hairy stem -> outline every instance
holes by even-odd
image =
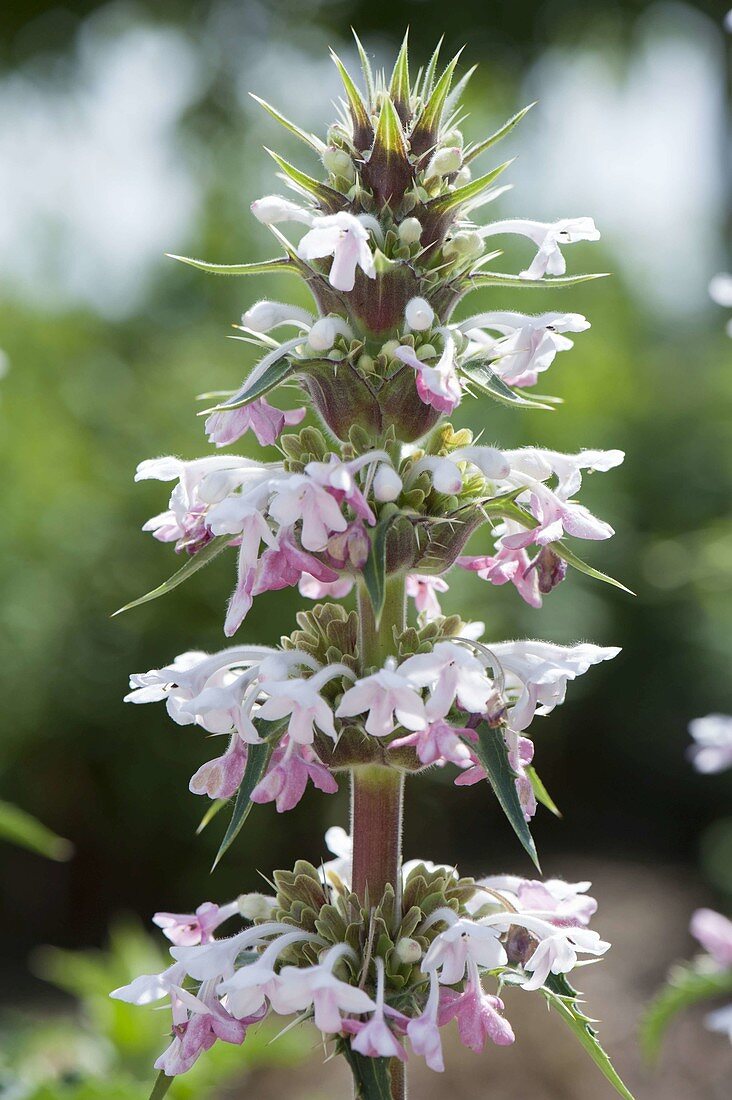
[[[404,776],[399,770],[377,765],[352,769],[351,833],[353,842],[353,891],[372,906],[380,900],[388,884],[392,885],[396,893],[398,913],[401,905],[401,854]],[[394,577],[387,582],[386,598],[381,618],[377,625],[369,596],[361,584],[358,593],[359,635],[359,651],[362,670],[371,666],[382,666],[387,657],[394,654],[394,630],[401,633],[406,627],[406,599],[404,577]],[[393,1100],[406,1100],[405,1066],[394,1058],[390,1067]]]

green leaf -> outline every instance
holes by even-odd
[[[444,34],[439,40],[425,71],[424,78],[420,91],[420,95],[423,100],[427,100],[431,94],[433,88],[439,56],[444,39]]]
[[[36,819],[25,811],[14,805],[0,800],[0,839],[14,844],[56,861],[67,861],[73,853],[73,846],[69,841],[57,835]]]
[[[495,272],[479,272],[469,277],[469,281],[463,294],[466,294],[474,290],[490,287],[517,287],[540,289],[564,288],[601,278],[608,277],[610,273],[591,273],[568,276],[537,278],[524,278],[519,275]]]
[[[250,92],[251,98],[266,110],[270,115],[290,132],[296,136],[316,152],[319,156],[326,148],[323,142],[315,135],[304,130],[281,114],[278,110],[255,94]]]
[[[406,116],[409,108],[410,94],[410,85],[408,61],[408,30],[407,30],[394,66],[389,87],[389,96],[392,100],[402,121],[406,121]]]
[[[344,86],[353,123],[354,133],[354,141],[358,149],[364,148],[371,140],[373,132],[370,119],[365,105],[362,96],[342,62],[335,52],[331,50],[331,57],[337,68]]]
[[[113,617],[165,595],[177,587],[200,569],[209,563],[231,544],[231,536],[225,535],[215,538],[187,560],[183,567],[176,572],[165,582],[149,592],[125,605],[113,613]]]
[[[272,150],[266,147],[265,151],[269,154],[285,175],[302,190],[316,198],[320,205],[330,213],[338,212],[346,206],[347,201],[341,193],[301,171]]]
[[[297,268],[291,263],[290,259],[282,257],[253,263],[234,265],[215,264],[192,258],[166,253],[166,256],[209,273],[220,275],[265,275],[279,272],[297,274]]]
[[[149,1100],[161,1100],[167,1093],[174,1081],[174,1077],[166,1075],[164,1071],[160,1071],[150,1095]]]
[[[240,831],[253,805],[250,795],[265,773],[273,747],[268,738],[272,737],[287,724],[287,719],[275,722],[255,721],[258,732],[265,739],[262,744],[248,745],[247,762],[243,778],[237,794],[231,819],[214,861],[213,871]]]
[[[549,794],[533,766],[527,766],[526,771],[530,781],[536,800],[557,817],[561,819],[562,815],[556,804]]]
[[[648,1006],[640,1024],[639,1039],[645,1057],[650,1061],[655,1061],[659,1054],[666,1031],[672,1019],[680,1012],[699,1002],[732,993],[732,969],[721,970],[711,965],[704,959],[691,963],[678,964],[670,970],[666,984]]]
[[[376,528],[368,558],[363,569],[363,579],[373,608],[375,621],[378,626],[384,606],[386,587],[386,544],[389,528],[399,514],[393,513],[380,521]]]
[[[624,1100],[635,1100],[623,1082],[597,1039],[597,1033],[592,1026],[592,1022],[582,1011],[579,1004],[577,991],[573,989],[564,975],[551,975],[541,990],[550,1006],[554,1008],[571,1029],[604,1076]]]
[[[550,544],[555,553],[567,563],[582,573],[592,578],[611,585],[633,596],[637,595],[619,581],[586,563],[580,558],[563,542],[555,542]]]
[[[518,112],[496,131],[491,136],[476,144],[466,151],[464,158],[464,163],[469,163],[475,158],[509,134],[513,129],[525,116],[532,108],[536,102],[530,104]]]
[[[299,362],[290,358],[289,354],[292,349],[281,349],[281,355],[273,360],[260,376],[255,378],[251,384],[245,383],[232,397],[204,413],[232,410],[246,405],[270,392],[286,380],[299,369]],[[252,375],[257,370],[256,366],[252,369]]]
[[[450,88],[454,72],[461,53],[462,48],[449,63],[431,92],[422,113],[412,131],[410,142],[413,153],[420,155],[427,151],[436,141],[445,104]]]
[[[338,1046],[348,1062],[354,1078],[355,1094],[355,1100],[392,1100],[391,1079],[388,1058],[374,1058],[366,1057],[353,1050],[350,1043],[341,1041]]]
[[[513,158],[498,166],[493,170],[450,192],[430,200],[425,205],[426,211],[443,215],[480,196],[494,181],[507,168],[513,163]]]
[[[211,821],[212,821],[222,808],[228,803],[229,799],[216,798],[211,804],[205,813],[196,829],[196,835],[200,835]]]
[[[383,156],[383,163],[387,164],[395,158],[408,164],[407,153],[402,125],[394,104],[389,97],[385,96],[379,116],[374,137],[374,142],[370,160],[376,161]]]
[[[352,32],[358,52],[367,95],[368,104],[372,106],[374,99],[374,81],[372,69],[370,62],[362,44],[353,27]]]
[[[553,406],[526,396],[508,385],[490,368],[488,360],[479,360],[467,361],[459,367],[460,372],[482,392],[490,396],[495,400],[510,407],[519,407],[554,411]]]
[[[512,827],[535,866],[540,870],[536,848],[522,809],[515,783],[516,775],[509,763],[507,746],[504,738],[503,727],[493,728],[483,721],[476,729],[478,739],[477,743],[470,743],[470,747],[474,751],[487,775],[487,779]]]

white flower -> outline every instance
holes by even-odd
[[[396,659],[389,657],[381,670],[356,682],[354,686],[348,689],[336,711],[337,717],[352,717],[368,711],[365,727],[367,733],[379,737],[391,735],[397,723],[412,731],[425,728],[427,721],[424,704],[419,694],[397,668]]]
[[[345,665],[337,664],[323,669],[309,678],[290,679],[282,681],[263,681],[261,691],[269,696],[259,709],[258,714],[262,719],[272,721],[291,715],[288,730],[290,738],[300,744],[313,744],[315,726],[335,741],[337,737],[331,706],[319,694],[321,688],[332,679],[343,676],[352,677],[352,673]]]
[[[127,985],[118,988],[109,993],[110,997],[139,1006],[155,1002],[167,996],[184,981],[186,974],[185,966],[181,963],[175,963],[160,974],[152,975],[140,975]]]
[[[495,875],[478,880],[476,884],[499,893],[521,912],[544,918],[550,923],[560,926],[571,924],[586,926],[597,909],[597,901],[586,893],[592,885],[589,881],[569,883],[559,879],[549,879],[544,881],[528,880],[513,875]],[[491,903],[491,896],[481,891],[477,891],[468,904],[468,910],[473,913],[483,906]]]
[[[302,932],[292,932],[280,936],[266,947],[260,956],[254,961],[241,966],[232,973],[226,972],[224,981],[217,986],[217,993],[225,997],[225,1007],[235,1018],[242,1019],[259,1012],[268,997],[271,999],[275,994],[280,980],[274,969],[274,965],[282,951],[293,943],[318,939],[314,935]]]
[[[290,527],[302,519],[301,543],[304,549],[311,552],[324,551],[331,533],[345,531],[348,525],[335,498],[312,478],[306,474],[291,474],[272,483],[274,493],[269,506],[269,515],[284,527]]]
[[[373,256],[369,246],[369,233],[360,220],[350,213],[341,211],[335,214],[317,217],[312,220],[310,231],[303,236],[298,247],[298,256],[307,261],[332,256],[333,261],[328,278],[331,286],[339,290],[348,292],[354,289],[356,268],[360,267],[368,278],[375,279],[376,273]]]
[[[303,308],[284,303],[268,300],[259,300],[242,315],[242,325],[254,332],[265,333],[281,325],[292,324],[302,328],[309,328],[312,324],[314,319],[312,314]]]
[[[457,448],[448,455],[441,457],[426,455],[413,466],[409,480],[413,480],[424,470],[428,470],[431,474],[434,487],[439,492],[451,495],[459,494],[462,489],[464,476],[460,468],[460,464],[469,464],[477,468],[488,480],[504,480],[512,473],[511,466],[506,454],[493,447],[476,445]]]
[[[689,724],[689,731],[696,744],[688,751],[697,771],[707,774],[722,771],[732,766],[732,716],[719,714],[712,714],[693,720]]]
[[[392,502],[398,498],[402,490],[402,480],[392,466],[382,463],[377,470],[373,482],[373,493],[376,500],[380,502]]]
[[[453,985],[462,980],[465,974],[467,964],[469,959],[481,967],[491,969],[505,965],[507,961],[506,953],[499,939],[501,932],[492,927],[462,918],[458,918],[444,931],[438,934],[429,947],[422,964],[422,972],[429,973],[435,970],[439,972],[440,983],[444,985]]]
[[[732,1041],[732,1003],[714,1011],[706,1015],[704,1021],[705,1025],[709,1030],[727,1035],[731,1043]],[[728,29],[732,30],[732,11],[728,20]]]
[[[508,712],[508,724],[513,731],[520,732],[528,728],[535,714],[546,715],[565,700],[567,682],[588,671],[591,666],[615,657],[621,650],[616,647],[601,647],[588,643],[582,643],[572,646],[563,646],[537,640],[521,640],[492,644],[491,650],[504,670],[507,690],[518,694]]]
[[[450,641],[436,643],[431,653],[413,655],[403,662],[399,669],[400,674],[416,687],[428,687],[431,693],[426,708],[427,717],[432,721],[446,716],[456,700],[461,709],[469,713],[484,713],[494,689],[493,681],[486,675],[485,667],[466,646]]]
[[[280,1014],[287,1015],[313,1007],[315,1026],[322,1032],[328,1034],[340,1032],[343,1024],[341,1013],[362,1013],[376,1009],[376,1004],[363,989],[336,978],[333,973],[333,966],[346,954],[353,954],[352,949],[344,944],[336,944],[325,955],[321,964],[305,968],[286,966],[280,971],[277,984],[269,996],[273,1009]]]
[[[529,268],[521,273],[521,277],[530,278],[541,278],[548,273],[554,276],[564,275],[566,268],[566,263],[559,246],[582,241],[595,241],[601,238],[592,218],[581,217],[573,219],[562,219],[553,223],[546,223],[523,219],[511,219],[497,222],[484,227],[480,231],[482,237],[505,233],[514,233],[529,237],[538,247],[538,251]]]
[[[499,377],[509,385],[526,386],[536,384],[538,374],[550,368],[558,352],[571,349],[574,342],[563,334],[567,332],[583,332],[591,326],[581,314],[546,313],[536,316],[510,312],[479,313],[457,326],[470,340],[466,355],[471,356],[488,353],[492,360],[492,368]],[[496,333],[500,336],[491,336],[485,330]]]
[[[251,205],[251,210],[254,215],[262,224],[269,225],[276,224],[280,222],[300,222],[310,226],[316,221],[316,215],[312,212],[302,208],[292,201],[276,195],[268,195],[254,201]]]

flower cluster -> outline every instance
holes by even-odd
[[[466,1047],[510,1044],[515,1036],[502,1008],[504,989],[540,990],[625,1100],[630,1096],[609,1062],[567,977],[576,966],[600,957],[609,945],[587,927],[596,905],[583,884],[492,877],[477,883],[430,863],[400,864],[404,778],[434,766],[455,768],[457,786],[486,782],[532,861],[539,867],[529,825],[539,802],[556,809],[534,768],[530,725],[563,702],[568,683],[619,651],[585,642],[564,646],[541,640],[483,641],[484,625],[442,613],[450,569],[462,569],[491,585],[511,584],[534,609],[564,580],[568,567],[623,588],[578,557],[571,540],[607,540],[614,529],[577,500],[585,475],[612,470],[624,460],[621,450],[554,451],[532,445],[508,451],[446,421],[462,401],[482,394],[515,409],[553,409],[556,401],[530,391],[589,323],[581,313],[485,309],[460,319],[456,310],[467,295],[485,288],[563,288],[598,276],[566,274],[566,250],[600,238],[592,218],[481,220],[482,211],[506,189],[495,184],[507,163],[474,177],[474,162],[518,124],[525,110],[484,141],[466,142],[458,100],[470,74],[453,86],[457,57],[439,71],[439,48],[415,80],[410,75],[406,39],[389,81],[375,76],[359,40],[364,92],[334,55],[346,94],[339,117],[322,141],[258,101],[308,148],[320,166],[317,178],[272,153],[292,197],[270,193],[252,203],[252,214],[275,237],[282,255],[261,263],[224,265],[177,258],[220,276],[287,275],[300,277],[314,299],[310,310],[278,300],[255,300],[242,315],[236,338],[260,356],[243,383],[206,411],[205,431],[216,452],[190,461],[168,456],[140,463],[136,478],[174,482],[167,510],[144,524],[157,540],[172,544],[184,562],[171,579],[135,604],[165,593],[231,547],[237,553],[237,579],[223,625],[227,638],[237,633],[258,595],[294,586],[313,603],[278,646],[234,645],[217,653],[185,652],[166,667],[131,676],[129,702],[164,701],[173,720],[224,738],[224,750],[197,769],[189,788],[217,801],[206,817],[236,795],[219,858],[232,842],[253,804],[273,802],[283,812],[298,804],[309,783],[329,794],[345,773],[353,787],[351,836],[329,830],[335,861],[274,874],[276,897],[246,896],[220,908],[207,902],[193,914],[158,913],[155,920],[172,943],[173,964],[163,974],[138,978],[114,995],[139,1004],[170,997],[174,1038],[157,1066],[168,1077],[184,1072],[216,1039],[238,1044],[267,1013],[307,1017],[348,1061],[361,1099],[406,1096],[403,1065],[408,1048],[442,1070],[441,1028],[454,1019]],[[495,243],[514,235],[527,255],[516,275],[495,270]],[[275,452],[272,461],[257,461],[222,451],[249,432]],[[494,541],[490,554],[469,553],[472,535],[487,526]],[[238,916],[249,922],[227,939],[215,935],[219,925]],[[294,386],[298,406],[281,410],[274,402]],[[334,602],[354,594],[354,611]]]
[[[111,995],[140,1006],[169,997],[173,1018],[173,1040],[155,1064],[169,1076],[183,1073],[217,1040],[240,1044],[251,1026],[270,1013],[311,1017],[322,1034],[366,1057],[407,1059],[407,1045],[435,1071],[443,1071],[441,1028],[455,1019],[462,1044],[479,1053],[488,1040],[500,1046],[515,1041],[499,992],[504,985],[552,993],[553,985],[583,962],[603,954],[610,946],[588,927],[597,903],[586,892],[591,884],[525,880],[509,875],[474,881],[460,878],[454,869],[415,860],[404,865],[402,918],[391,890],[374,910],[364,910],[351,892],[350,840],[342,830],[330,830],[327,840],[340,856],[317,869],[301,861],[292,872],[276,872],[277,896],[245,895],[222,907],[207,902],[192,914],[156,913],[154,920],[172,943],[173,964],[161,974],[140,976]],[[220,925],[234,917],[249,918],[246,927],[224,939],[213,936]],[[498,992],[490,993],[483,986],[487,980]],[[369,957],[367,943],[377,944]],[[295,928],[293,912],[301,913]]]

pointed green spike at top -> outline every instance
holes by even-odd
[[[495,180],[507,168],[513,163],[514,157],[489,172],[452,191],[432,199],[424,207],[430,214],[435,213],[445,214],[479,197]]]
[[[510,133],[517,124],[521,122],[528,112],[536,105],[536,100],[518,112],[513,116],[501,127],[489,137],[469,148],[466,152],[463,159],[465,164],[469,163],[478,156]]]
[[[337,54],[331,49],[331,57],[338,70],[344,85],[353,124],[353,139],[356,149],[360,151],[369,148],[373,139],[373,130],[367,109],[361,94]]]
[[[401,120],[390,97],[384,96],[374,138],[373,148],[362,170],[364,184],[371,189],[377,202],[383,205],[388,204],[392,199],[399,200],[409,185],[413,177],[413,169],[408,157],[406,143]]]
[[[367,108],[372,109],[374,105],[375,94],[373,73],[370,62],[363,46],[355,30],[351,28],[358,52],[367,95]]]
[[[420,93],[423,100],[427,100],[431,94],[440,53],[442,45],[444,41],[444,34],[439,40],[425,71],[423,81],[420,89]]]
[[[447,98],[445,107],[446,111],[453,111],[457,106],[478,66],[474,64],[461,78],[453,88]],[[458,124],[457,120],[453,123],[451,119],[450,126]]]
[[[261,106],[276,120],[284,127],[300,139],[317,153],[321,155],[327,146],[315,135],[307,132],[288,119],[275,108],[264,100],[250,91],[249,96]]]
[[[462,48],[447,66],[431,93],[424,107],[423,112],[413,129],[411,136],[411,150],[413,155],[421,156],[434,146],[438,136],[441,120],[455,69],[461,53]]]
[[[266,147],[265,151],[269,154],[281,169],[284,174],[301,190],[314,197],[322,208],[329,214],[335,213],[347,206],[347,200],[341,193],[304,173],[291,164],[275,152]]]
[[[394,66],[388,91],[401,122],[406,124],[410,114],[410,97],[411,93],[408,64],[408,30],[407,30]]]

